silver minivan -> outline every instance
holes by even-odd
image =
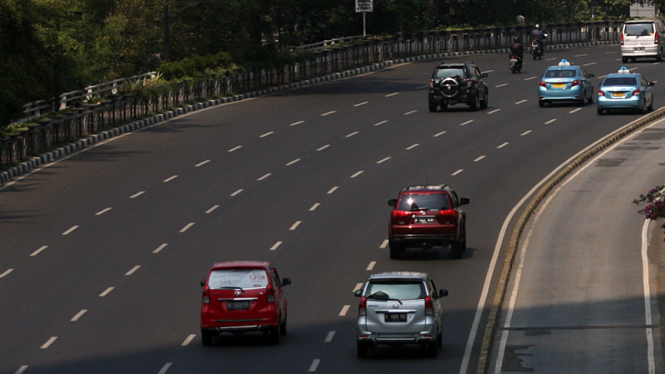
[[[446,289],[437,290],[434,282],[426,273],[412,272],[387,272],[371,275],[361,289],[355,291],[355,296],[360,297],[357,325],[357,353],[360,358],[367,357],[369,349],[381,344],[396,346],[404,344],[417,344],[423,347],[431,357],[435,357],[442,344],[442,308],[440,304],[440,298],[449,295]]]
[[[623,63],[634,62],[637,57],[654,57],[660,62],[663,58],[663,45],[665,42],[665,27],[662,21],[658,20],[633,20],[625,22],[622,28],[621,41],[621,51]]]

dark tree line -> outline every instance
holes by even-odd
[[[0,0],[0,127],[19,117],[23,104],[112,79],[131,76],[156,69],[166,57],[165,40],[168,34],[168,56],[171,61],[226,52],[239,62],[264,58],[263,49],[283,50],[290,46],[305,44],[343,36],[361,35],[363,30],[362,15],[355,12],[355,0]],[[627,17],[629,4],[637,0],[373,0],[374,12],[367,14],[367,33],[373,35],[389,35],[450,28],[506,25],[515,24],[517,15],[524,15],[529,23],[591,20],[592,11],[596,19],[622,19]]]

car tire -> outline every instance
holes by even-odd
[[[357,354],[358,358],[366,358],[368,355],[368,348],[366,345],[359,342],[357,344]]]
[[[205,346],[211,346],[212,344],[212,336],[210,333],[203,331],[202,332],[202,345]]]
[[[287,318],[285,317],[283,321],[280,325],[280,332],[281,336],[285,336],[287,333]]]
[[[389,241],[390,257],[392,259],[401,259],[401,256],[404,249],[404,246],[398,244],[393,242],[394,241]]]
[[[653,111],[653,97],[652,100],[648,107],[649,112],[650,111]]]
[[[581,107],[585,106],[586,102],[586,97],[583,96],[578,103]]]
[[[663,53],[661,48],[658,53],[657,58],[656,58],[658,62],[662,62],[663,60]]]
[[[593,102],[593,94],[592,94],[587,101],[588,104],[593,104],[594,100]]]
[[[603,115],[604,113],[604,109],[600,108],[597,108],[597,114],[599,115]]]
[[[276,326],[278,327],[269,330],[267,335],[268,337],[269,342],[274,345],[279,345],[281,342],[281,325]]]
[[[434,104],[430,103],[429,106],[429,111],[432,112],[436,112],[437,110],[437,104]]]
[[[539,100],[539,105],[541,108],[545,107],[545,101],[541,100],[540,102]]]
[[[626,57],[622,57],[622,62],[624,63],[628,63],[628,60],[630,60]]]
[[[480,104],[479,96],[480,95],[476,94],[473,101],[470,105],[470,107],[472,111],[477,111],[479,108]]]
[[[486,90],[484,95],[484,99],[481,101],[480,102],[480,108],[484,109],[488,108],[488,101],[489,99],[487,90]]]
[[[433,342],[426,344],[425,348],[429,357],[433,357],[434,358],[438,356],[438,349],[437,344],[436,342]]]
[[[465,253],[466,247],[466,238],[464,238],[464,239],[458,242],[456,242],[452,243],[451,248],[453,258],[458,259],[462,258],[464,251]]]
[[[440,104],[441,111],[445,111],[446,110],[448,105],[446,104]]]
[[[646,99],[645,102],[640,110],[640,111],[642,114],[646,114],[648,112],[648,108],[646,104]]]
[[[437,344],[438,348],[441,348],[443,344],[443,340],[442,333],[440,330],[437,337]]]

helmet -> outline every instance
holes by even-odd
[[[521,41],[519,37],[514,37],[513,42],[516,43],[520,43]]]
[[[540,29],[540,24],[536,24],[535,27],[536,29]]]

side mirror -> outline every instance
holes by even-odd
[[[398,199],[391,199],[388,201],[388,205],[394,207],[396,206],[397,200]]]
[[[201,287],[204,287],[205,285],[206,280],[205,279],[200,282]]]
[[[360,290],[357,290],[354,292],[354,296],[357,297],[361,297],[362,295],[362,289],[358,289]]]
[[[481,76],[483,78],[487,78],[488,77],[488,73],[482,73]]]
[[[654,86],[655,84],[655,82],[648,82],[648,86]]]
[[[588,74],[588,76],[591,78],[596,76],[593,74]]]
[[[460,205],[465,205],[470,204],[470,199],[467,197],[461,197],[460,200]]]
[[[284,286],[291,285],[291,279],[289,278],[283,278],[282,280],[282,284],[280,285]]]
[[[440,289],[439,292],[439,297],[444,297],[448,296],[448,290],[446,289]]]

